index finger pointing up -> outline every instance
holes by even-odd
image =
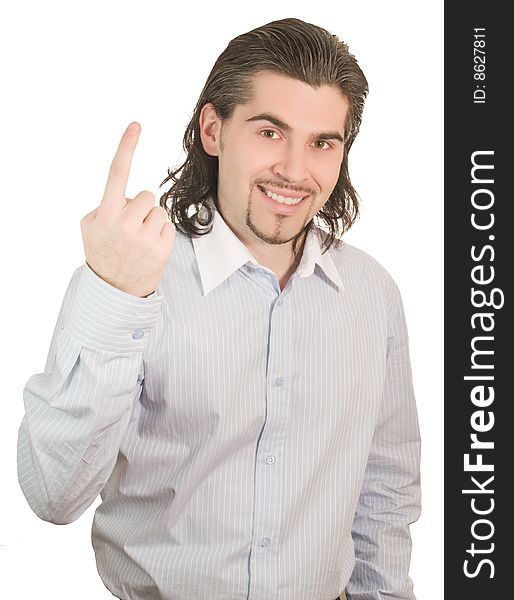
[[[133,154],[138,141],[141,126],[136,122],[132,122],[127,128],[122,136],[117,150],[111,165],[101,205],[102,204],[120,203],[124,207],[126,203],[125,198],[126,190]]]

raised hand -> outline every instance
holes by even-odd
[[[165,266],[171,254],[176,234],[175,227],[168,217],[167,211],[162,206],[154,206],[156,196],[148,191],[142,191],[131,200],[125,197],[132,158],[137,144],[141,128],[138,123],[133,122],[128,127],[122,137],[117,151],[112,162],[104,194],[99,206],[82,218],[80,222],[86,261],[90,268],[100,277],[111,285],[130,294],[140,297],[145,297],[151,294],[161,281]]]

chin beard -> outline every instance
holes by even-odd
[[[246,224],[251,231],[260,239],[266,243],[273,245],[282,245],[296,240],[301,237],[311,221],[304,222],[299,232],[289,237],[285,236],[282,231],[282,225],[286,217],[282,215],[276,215],[276,228],[274,233],[270,234],[264,232],[257,227],[252,219],[251,207],[249,203],[246,214]]]

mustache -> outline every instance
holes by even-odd
[[[307,188],[303,186],[298,186],[289,184],[285,184],[282,182],[269,179],[259,179],[254,182],[254,185],[259,185],[265,187],[269,186],[274,188],[279,189],[287,190],[295,192],[305,193],[305,195],[315,196],[317,192],[311,188]]]

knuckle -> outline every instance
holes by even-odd
[[[158,216],[162,218],[166,219],[168,218],[168,214],[166,210],[166,209],[161,206],[154,206],[152,210],[155,216]]]
[[[143,190],[143,191],[138,194],[138,195],[146,201],[152,201],[152,203],[155,202],[155,195],[151,192],[147,190]]]
[[[98,208],[96,208],[91,211],[82,217],[80,221],[81,226],[89,223],[93,220],[97,213],[98,212]]]
[[[117,221],[115,225],[119,232],[123,235],[131,235],[134,233],[136,226],[136,222],[132,215],[128,212],[124,212]]]
[[[125,235],[132,235],[135,229],[135,223],[133,219],[132,219],[130,215],[126,215],[119,220],[118,227],[120,232]]]

